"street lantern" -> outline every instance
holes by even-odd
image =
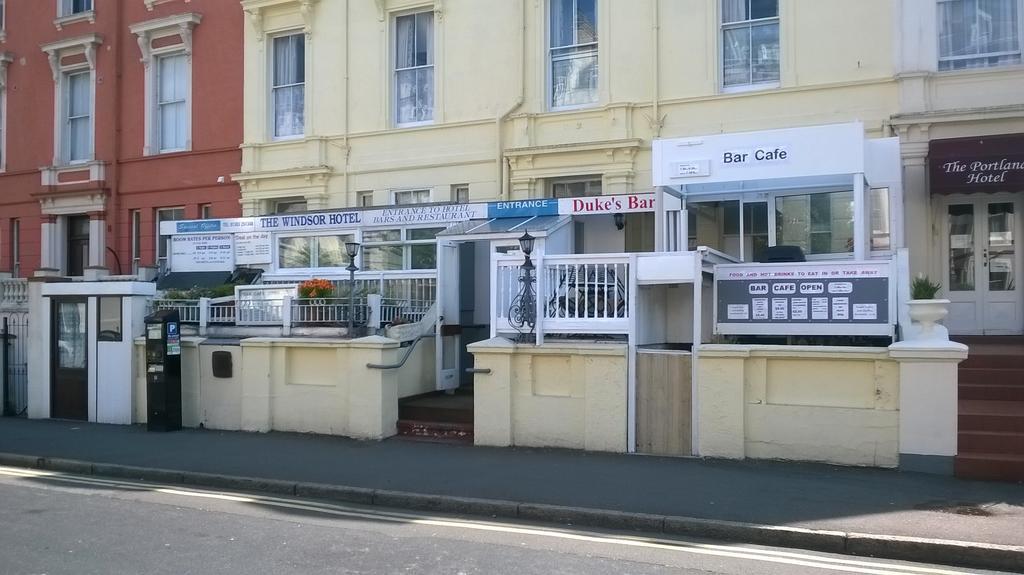
[[[349,292],[348,313],[348,337],[352,339],[354,330],[354,297],[355,293],[354,274],[359,269],[355,264],[355,259],[359,252],[361,247],[359,243],[353,241],[345,243],[346,254],[349,256],[349,264],[346,269],[350,274]]]
[[[535,279],[532,272],[536,269],[531,258],[534,247],[535,238],[526,231],[519,239],[520,248],[524,255],[524,261],[521,267],[520,281],[521,285],[520,291],[511,303],[508,317],[511,325],[522,332],[533,334],[535,329],[536,321],[536,298],[534,285]]]

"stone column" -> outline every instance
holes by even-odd
[[[931,274],[934,253],[932,248],[933,238],[931,224],[931,205],[927,177],[927,155],[928,151],[927,132],[923,132],[924,141],[905,142],[909,130],[901,130],[901,150],[903,169],[904,219],[904,235],[906,246],[909,250],[911,275],[915,276],[920,273]]]
[[[106,268],[106,224],[104,212],[90,212],[89,215],[90,220],[89,225],[89,249],[87,266],[90,268]]]
[[[50,214],[43,214],[40,218],[41,224],[39,228],[39,265],[40,271],[47,272],[54,272],[59,271],[61,267],[58,255],[59,251],[58,244],[60,240],[58,230],[57,216]],[[43,275],[53,275],[44,273]]]

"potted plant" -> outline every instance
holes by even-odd
[[[298,292],[301,298],[312,300],[313,305],[326,305],[326,299],[333,296],[335,289],[333,284],[328,280],[315,278],[302,282],[298,287]]]
[[[931,281],[927,276],[920,274],[913,281],[911,285],[911,300],[907,302],[910,319],[919,324],[921,329],[920,336],[923,340],[931,337],[936,323],[948,315],[948,307],[951,302],[947,299],[936,299],[936,295],[941,289],[940,285]]]

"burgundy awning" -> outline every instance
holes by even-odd
[[[934,194],[1011,191],[1024,191],[1024,134],[1007,135],[938,140],[930,141],[929,149],[930,190]]]

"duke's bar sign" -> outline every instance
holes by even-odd
[[[932,141],[929,150],[929,158],[931,189],[933,193],[970,193],[974,191],[1015,191],[1024,190],[1024,135],[993,136]]]

